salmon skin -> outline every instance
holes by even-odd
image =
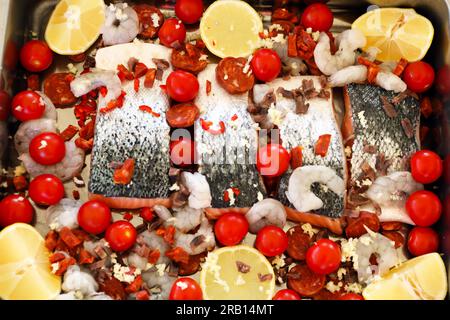
[[[238,94],[232,95],[226,92],[216,80],[215,64],[209,64],[205,70],[199,73],[198,78],[200,86],[199,93],[195,101],[200,110],[200,117],[194,124],[194,136],[196,145],[199,168],[199,172],[205,176],[210,186],[212,198],[212,207],[217,209],[234,207],[245,208],[250,207],[261,198],[266,196],[266,191],[262,179],[257,170],[255,164],[257,144],[257,126],[247,111],[248,94]],[[211,82],[211,90],[208,95],[206,91],[207,81]]]
[[[170,68],[164,72],[162,81],[156,79],[152,88],[144,88],[144,76],[140,80],[140,89],[136,93],[133,87],[133,81],[122,82],[122,89],[126,94],[123,106],[105,113],[98,112],[96,120],[94,143],[92,154],[90,178],[88,187],[92,199],[101,198],[114,208],[136,208],[158,204],[170,205],[169,197],[171,184],[169,179],[170,159],[169,147],[170,139],[170,129],[166,121],[165,113],[169,105],[169,98],[160,87],[170,72]],[[115,71],[118,64],[127,65],[129,58],[136,58],[150,68],[155,67],[151,58],[169,59],[170,50],[161,46],[148,44],[136,44],[132,43],[100,49],[97,54],[97,68]],[[115,184],[113,180],[114,167],[121,164],[130,157],[135,160],[134,174],[131,182],[126,185]],[[142,105],[149,105],[157,116],[144,112],[138,108]],[[100,97],[99,111],[104,103]]]

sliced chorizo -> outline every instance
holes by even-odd
[[[178,265],[179,268],[178,271],[179,276],[189,276],[193,274],[194,274],[200,270],[200,265],[202,261],[203,261],[205,257],[205,253],[201,253],[203,254],[194,255],[190,255],[188,263],[179,262]]]
[[[403,223],[399,222],[392,221],[388,221],[386,222],[381,222],[381,229],[385,231],[397,231],[403,228]]]
[[[77,98],[73,94],[70,88],[70,82],[73,80],[74,76],[72,73],[53,73],[45,79],[43,86],[44,86],[44,92],[49,98],[53,103],[56,107],[63,107],[68,106],[76,102]]]
[[[312,296],[318,293],[325,286],[326,276],[317,274],[310,270],[305,263],[299,264],[290,269],[287,275],[287,287],[295,291],[302,296]]]
[[[164,21],[164,17],[161,11],[157,8],[153,6],[146,4],[139,4],[132,7],[136,12],[138,16],[139,20],[140,29],[139,36],[146,39],[154,38],[157,34]]]
[[[166,113],[166,119],[169,125],[174,128],[184,128],[192,126],[197,118],[198,118],[200,113],[198,108],[195,104],[191,103],[182,103],[170,107]]]
[[[205,69],[208,64],[206,57],[202,50],[195,46],[191,44],[187,43],[184,47],[177,49],[172,49],[171,60],[172,66],[177,69],[184,70],[196,74]]]
[[[243,58],[238,58],[229,57],[222,59],[216,68],[216,78],[218,82],[228,93],[233,94],[237,94],[244,93],[248,91],[253,88],[255,80],[254,76],[249,65],[247,65],[247,59]]]
[[[288,241],[287,254],[291,257],[297,260],[306,260],[306,253],[308,249],[312,244],[312,240],[310,236],[304,232],[301,226],[296,226],[291,228],[287,231]]]
[[[348,238],[357,238],[368,232],[365,227],[365,226],[375,232],[378,232],[380,228],[380,222],[378,216],[374,213],[362,211],[358,218],[350,219],[349,223],[345,230],[346,234]]]

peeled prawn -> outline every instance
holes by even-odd
[[[45,132],[57,132],[56,124],[55,120],[51,119],[47,119],[41,118],[42,119],[31,120],[21,123],[14,137],[15,147],[19,154],[28,153],[29,145],[32,139],[39,134]]]
[[[152,293],[150,298],[153,300],[167,300],[168,298],[173,284],[177,278],[171,276],[165,271],[161,272],[157,271],[147,271],[142,274],[142,278],[150,289]]]
[[[180,247],[184,249],[188,254],[192,255],[196,255],[211,249],[215,247],[215,238],[212,226],[206,217],[203,217],[200,226],[199,230],[194,234],[187,234],[179,232],[175,232],[175,247]]]
[[[64,279],[61,287],[63,291],[67,292],[74,291],[80,292],[83,296],[88,295],[95,293],[98,289],[98,285],[92,275],[87,272],[81,270],[79,266],[75,265],[70,265],[64,275]]]
[[[73,229],[78,227],[78,213],[79,209],[82,204],[81,201],[74,200],[67,198],[63,198],[58,204],[54,205],[48,207],[45,214],[45,218],[48,225],[53,229],[58,231],[65,227]]]
[[[85,154],[83,150],[77,147],[73,141],[69,141],[65,143],[66,151],[65,156],[62,161],[54,165],[41,165],[34,161],[28,153],[24,153],[18,157],[23,163],[28,173],[33,177],[45,173],[52,174],[60,178],[63,182],[71,179],[75,176],[79,174],[82,169],[84,164]]]
[[[314,50],[314,60],[320,71],[326,75],[331,75],[346,67],[353,65],[356,59],[356,55],[355,50],[364,47],[366,44],[366,39],[362,32],[356,29],[351,29],[343,32],[336,38],[336,42],[338,43],[339,47],[338,51],[333,56],[331,53],[329,36],[323,32],[320,35],[319,40]]]
[[[341,87],[351,83],[362,83],[366,81],[367,77],[367,67],[363,65],[357,65],[353,66],[349,66],[342,69],[336,72],[329,77],[329,83],[331,87]]]
[[[106,9],[106,16],[104,25],[102,29],[103,40],[105,45],[113,45],[131,42],[133,40],[134,40],[139,32],[139,19],[136,11],[125,3],[120,3],[116,4],[110,4]]]
[[[53,103],[47,95],[46,95],[42,92],[38,91],[37,93],[41,96],[42,100],[45,105],[45,109],[42,118],[51,119],[56,121],[57,119],[57,112],[55,107]]]
[[[256,233],[262,228],[267,225],[274,225],[283,228],[286,223],[286,217],[287,215],[284,206],[278,201],[274,199],[267,198],[256,203],[252,206],[250,210],[246,213],[246,217],[249,223],[249,229],[251,233]]]
[[[391,90],[398,93],[404,91],[408,88],[406,84],[401,78],[391,72],[379,71],[375,79],[375,83],[386,90]]]
[[[70,84],[71,91],[77,98],[95,89],[103,86],[107,88],[107,93],[103,100],[108,102],[115,99],[121,95],[122,87],[121,82],[115,71],[94,69],[93,71],[76,77]]]
[[[152,208],[161,220],[162,219],[167,224],[173,225],[177,229],[181,232],[186,233],[200,225],[203,214],[203,210],[199,209],[195,209],[185,206],[181,208],[175,209],[173,215],[165,206],[157,205]]]
[[[344,195],[345,191],[345,184],[342,178],[339,177],[333,169],[325,166],[315,165],[305,166],[296,168],[292,173],[289,179],[288,189],[286,193],[288,199],[298,211],[303,212],[320,209],[323,205],[323,201],[314,194],[311,190],[311,185],[316,182],[323,184],[336,194],[340,196]]]
[[[211,206],[212,198],[210,188],[205,176],[197,172],[193,173],[187,172],[183,172],[181,175],[181,181],[186,187],[189,190],[190,194],[188,198],[188,204],[190,208],[197,209],[201,209],[206,208]]]

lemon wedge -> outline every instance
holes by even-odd
[[[363,294],[364,298],[368,300],[442,300],[446,297],[447,291],[447,279],[445,266],[441,256],[437,253],[430,253],[407,261],[390,271],[379,280],[371,283],[364,289]]]
[[[105,5],[103,0],[62,0],[56,6],[51,16],[45,32],[45,39],[51,49],[55,52],[62,55],[72,55],[81,53],[85,51],[96,41],[100,34],[100,32],[105,20]]]
[[[51,266],[49,260],[49,253],[44,244],[44,240],[40,234],[30,225],[22,223],[17,223],[9,226],[0,232],[0,298],[10,300],[43,300],[55,298],[61,292],[61,278],[51,273]]]
[[[369,11],[353,22],[352,28],[361,30],[365,35],[367,39],[367,45],[363,50],[373,47],[380,49],[376,59],[383,61],[397,61],[403,58],[411,62],[420,60],[424,57],[431,45],[434,34],[434,29],[432,23],[426,18],[416,13],[415,9],[387,8],[382,8]]]
[[[259,33],[263,31],[263,24],[260,16],[248,3],[238,0],[220,0],[212,3],[204,13],[200,23],[200,35],[210,52],[219,57],[246,57],[253,53],[254,50],[260,47],[261,41]]]
[[[224,247],[209,253],[204,264],[200,275],[200,283],[205,300],[270,300],[274,294],[275,286],[275,277],[272,266],[265,257],[257,250],[251,247],[243,245]]]

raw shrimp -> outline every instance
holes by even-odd
[[[87,295],[94,293],[98,290],[98,285],[92,275],[87,272],[81,270],[79,266],[75,265],[70,265],[64,275],[64,279],[61,287],[63,291],[68,292],[72,291],[76,291],[81,292],[82,296]]]
[[[377,75],[375,81],[376,84],[386,90],[391,90],[398,93],[404,91],[408,88],[406,84],[401,78],[394,74],[390,72],[380,71]]]
[[[373,231],[366,227],[368,233],[359,238],[356,244],[356,255],[357,259],[354,263],[354,267],[358,273],[358,280],[361,282],[369,282],[373,279],[373,275],[381,276],[391,268],[400,263],[400,258],[395,246],[394,242],[380,234]],[[377,266],[371,264],[370,260],[373,253],[377,258]],[[374,270],[376,274],[372,274]]]
[[[138,235],[137,242],[137,243],[146,245],[152,250],[159,250],[160,254],[160,256],[156,263],[157,264],[167,264],[171,261],[170,260],[169,258],[165,256],[165,252],[169,249],[169,245],[168,244],[162,237],[157,235],[155,231],[151,231],[147,230]]]
[[[252,206],[250,210],[246,213],[246,217],[249,223],[249,229],[251,233],[256,233],[263,227],[267,225],[275,225],[281,228],[283,228],[286,223],[286,217],[287,215],[284,206],[278,201],[274,199],[267,198],[256,203]]]
[[[410,172],[404,171],[399,172],[394,172],[386,176],[378,177],[369,188],[366,193],[367,197],[381,207],[380,221],[397,221],[410,224],[414,224],[408,215],[405,210],[405,205],[407,197],[414,192],[423,189],[423,185],[414,181]]]
[[[155,205],[153,208],[153,210],[156,214],[161,220],[166,221],[172,218],[173,217],[169,209],[161,205]]]
[[[329,83],[331,87],[341,87],[351,83],[361,83],[366,81],[367,77],[367,67],[363,65],[357,65],[353,66],[349,66],[342,69],[336,72],[329,77]]]
[[[290,176],[289,181],[288,189],[286,193],[288,199],[298,211],[303,212],[320,209],[323,205],[323,201],[314,194],[311,190],[311,185],[318,182],[324,185],[339,196],[343,196],[345,192],[345,184],[342,178],[339,177],[334,170],[328,167],[319,165],[312,165],[310,166],[304,166],[296,168]]]
[[[66,151],[65,156],[62,161],[54,165],[41,165],[34,161],[28,153],[24,153],[18,158],[23,162],[24,166],[29,174],[33,177],[45,173],[52,174],[60,178],[64,182],[69,180],[80,173],[84,165],[85,155],[83,150],[77,147],[73,141],[69,141],[65,143]]]
[[[190,193],[188,200],[188,204],[190,208],[197,209],[201,209],[206,208],[211,206],[211,202],[212,200],[210,188],[205,176],[199,173],[182,172],[181,177],[181,183],[186,186]]]
[[[81,201],[74,200],[67,198],[63,198],[58,204],[48,207],[46,211],[45,216],[46,221],[50,228],[58,231],[65,227],[73,229],[78,227],[78,222],[77,218],[79,209],[82,204]]]
[[[134,252],[130,252],[132,253],[129,253],[126,260],[127,260],[127,264],[130,266],[132,266],[141,270],[146,270],[148,265],[148,258],[140,256],[140,255]]]
[[[46,95],[42,92],[38,91],[37,93],[40,95],[45,105],[45,108],[44,113],[42,116],[42,118],[51,119],[56,121],[57,119],[57,112],[55,107],[53,103],[47,95]]]
[[[95,89],[103,86],[107,88],[107,93],[105,97],[104,96],[104,101],[108,102],[115,99],[119,97],[122,91],[122,87],[120,79],[114,71],[108,70],[93,69],[93,71],[76,77],[70,84],[71,91],[77,98]]]
[[[42,119],[31,120],[21,123],[14,137],[15,147],[19,155],[24,153],[28,153],[29,145],[32,139],[39,134],[45,132],[57,132],[56,124],[55,120],[51,119],[47,119],[41,118]]]
[[[172,225],[176,228],[181,232],[186,233],[200,225],[203,214],[203,210],[199,209],[195,209],[185,206],[181,208],[175,209],[173,215],[166,207],[159,205],[155,205],[153,209],[160,219],[164,220],[166,225]]]
[[[338,51],[333,55],[331,54],[330,47],[330,40],[327,34],[322,32],[320,35],[319,40],[314,51],[314,56],[315,62],[320,71],[326,75],[331,75],[344,68],[353,65],[356,59],[356,55],[355,50],[364,47],[366,43],[365,37],[362,32],[356,29],[352,29],[342,32],[336,39],[337,44],[338,42],[339,47]]]
[[[139,34],[139,19],[136,11],[125,3],[120,3],[116,4],[110,4],[106,9],[106,14],[105,23],[102,29],[103,40],[105,45],[113,45],[131,42]]]
[[[206,217],[203,217],[200,226],[199,230],[194,234],[190,234],[182,233],[177,231],[175,234],[175,247],[180,247],[184,249],[188,254],[192,255],[196,255],[208,250],[214,248],[215,244],[215,239],[212,226]]]
[[[155,271],[147,271],[142,274],[142,278],[150,289],[152,294],[151,295],[151,300],[168,300],[170,292],[173,284],[177,278],[171,276],[165,271],[161,271],[157,270]]]

